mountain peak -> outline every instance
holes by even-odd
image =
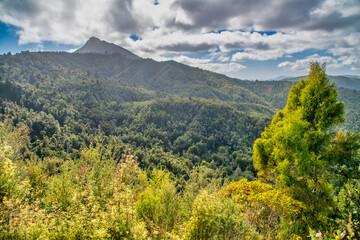
[[[97,43],[101,43],[101,40],[98,38],[93,36],[89,38],[87,42],[87,43],[90,42]]]
[[[77,53],[91,53],[108,54],[119,53],[124,57],[131,60],[139,59],[139,57],[133,53],[119,46],[112,43],[109,43],[105,41],[99,39],[99,38],[93,36],[88,39],[88,40],[83,47],[82,47],[74,52]]]

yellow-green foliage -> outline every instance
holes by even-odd
[[[135,197],[130,185],[123,181],[130,172],[140,171],[132,162],[127,160],[132,158],[125,156],[118,168],[111,158],[101,160],[102,152],[97,147],[82,150],[80,159],[73,161],[62,162],[56,166],[48,167],[59,160],[42,160],[31,158],[25,163],[15,162],[8,158],[1,158],[2,163],[7,163],[5,171],[1,171],[1,177],[13,181],[11,186],[6,184],[6,193],[1,203],[0,226],[0,239],[117,239],[121,238],[134,239],[146,239],[148,232],[145,228],[145,222],[140,219],[135,209]],[[10,194],[14,188],[23,194]],[[16,175],[21,169],[23,174]]]
[[[245,179],[240,180],[232,183],[221,190],[221,194],[224,196],[229,197],[234,201],[239,204],[239,214],[243,213],[251,224],[266,238],[273,238],[277,235],[281,237],[280,233],[282,229],[285,238],[289,238],[291,234],[290,232],[284,233],[295,223],[291,221],[304,207],[302,203],[293,199],[285,189],[277,189],[270,185],[257,181],[249,182]]]
[[[295,233],[305,228],[297,223],[309,222],[313,224],[327,219],[327,214],[318,214],[311,218],[308,213],[330,208],[323,203],[328,203],[332,186],[327,180],[328,171],[316,169],[318,176],[311,172],[313,167],[327,167],[326,161],[330,161],[336,175],[342,176],[341,181],[345,182],[353,173],[351,164],[359,159],[354,156],[357,136],[340,133],[329,138],[327,149],[316,158],[308,141],[312,140],[321,145],[322,133],[318,131],[309,131],[307,123],[297,114],[286,115],[284,111],[278,113],[269,127],[255,145],[255,159],[261,175],[273,181],[274,185],[267,184],[260,181],[249,182],[244,179],[224,187],[221,169],[213,170],[203,164],[191,170],[184,168],[184,178],[180,178],[161,168],[140,169],[136,157],[124,151],[111,142],[103,145],[100,137],[93,140],[89,147],[80,148],[78,158],[63,160],[60,155],[41,158],[36,154],[27,152],[28,129],[21,127],[14,128],[5,122],[0,128],[0,239],[265,239],[295,239],[299,238]],[[349,234],[356,236],[355,232],[358,228],[358,222],[354,219],[358,211],[358,185],[350,185],[340,191],[339,205],[344,217],[336,219],[348,226]],[[316,192],[308,194],[315,187]],[[271,157],[265,155],[272,151]],[[318,201],[309,205],[314,199]]]
[[[196,198],[193,204],[190,220],[187,224],[186,233],[186,239],[249,239],[251,238],[256,239],[257,235],[251,231],[251,229],[243,223],[243,217],[240,213],[239,207],[231,201],[222,197],[217,194],[211,194],[204,189]]]
[[[78,159],[63,161],[56,157],[40,159],[35,155],[29,155],[24,161],[18,161],[19,154],[15,154],[20,146],[23,150],[25,145],[18,145],[19,141],[11,141],[22,134],[27,138],[21,129],[1,128],[1,149],[1,188],[3,192],[0,207],[0,239],[234,239],[239,235],[246,236],[257,236],[255,231],[251,232],[242,221],[243,217],[239,212],[237,204],[217,194],[219,181],[214,181],[213,177],[218,175],[203,166],[188,174],[190,178],[187,182],[177,179],[168,171],[157,169],[146,172],[139,168],[135,157],[130,154],[124,153],[119,160],[115,160],[112,151],[99,144],[95,147],[83,148]],[[211,189],[212,193],[207,192],[205,188]]]
[[[14,129],[10,124],[6,123],[0,124],[0,202],[5,198],[11,197],[12,195],[23,194],[26,187],[27,183],[20,181],[22,172],[17,169],[15,162],[19,160],[23,156],[28,140],[28,135],[29,130],[25,127],[21,127]]]
[[[358,179],[352,181],[347,183],[341,190],[338,197],[339,204],[343,217],[343,222],[349,235],[350,236],[355,239],[360,239],[360,180]]]
[[[153,170],[148,178],[145,175],[145,188],[139,195],[136,205],[136,209],[138,213],[144,220],[147,224],[147,226],[152,237],[161,238],[167,237],[177,222],[180,214],[179,208],[180,204],[174,181],[171,180],[170,173],[160,170]]]

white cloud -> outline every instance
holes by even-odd
[[[186,64],[195,66],[197,65],[206,64],[210,62],[210,59],[191,58],[183,55],[181,55],[173,58],[172,59],[179,62]]]
[[[229,63],[211,63],[203,64],[202,66],[198,66],[201,68],[216,72],[221,73],[227,74],[228,73],[233,73],[238,72],[247,68],[247,67],[243,65],[238,63],[231,62]]]
[[[259,60],[261,61],[270,60],[276,59],[281,57],[284,55],[284,51],[276,49],[277,50],[263,51],[253,51],[239,52],[233,55],[232,58],[233,61],[238,61],[242,62],[246,61]]]
[[[358,57],[352,56],[342,56],[344,57],[340,57],[339,60],[340,61],[345,65],[351,66],[351,70],[357,71],[355,70],[360,70],[360,59]]]
[[[173,60],[192,66],[211,71],[221,73],[227,74],[229,73],[233,73],[246,69],[246,66],[243,65],[238,63],[232,62],[220,62],[222,63],[217,62],[213,62],[209,59],[191,58],[183,55],[175,57],[174,56]]]
[[[304,59],[300,59],[293,62],[287,61],[278,64],[278,67],[287,69],[293,71],[305,71],[309,68],[309,64],[316,61],[322,63],[326,63],[327,68],[332,69],[343,67],[344,63],[343,61],[334,58],[329,56],[319,56],[318,54],[314,54],[314,55],[309,56]]]
[[[158,60],[164,59],[164,54],[171,52],[180,54],[188,52],[208,52],[212,63],[221,65],[212,65],[211,69],[220,69],[223,65],[228,69],[241,69],[241,64],[230,61],[241,62],[250,60],[265,61],[291,56],[295,53],[300,53],[309,49],[324,50],[331,54],[339,63],[335,63],[354,69],[360,69],[360,35],[359,31],[360,21],[360,6],[358,0],[294,0],[260,1],[246,0],[159,0],[156,6],[152,0],[41,0],[0,0],[0,21],[19,27],[19,43],[41,43],[45,41],[51,41],[62,44],[82,44],[91,36],[96,36],[107,41],[117,43],[143,57],[152,57]],[[135,42],[128,37],[134,33],[142,39]],[[274,31],[277,33],[268,35],[259,33],[256,31]],[[294,69],[301,68],[299,63],[291,65]],[[237,52],[231,56],[232,51]],[[210,63],[202,63],[207,64],[210,69]]]

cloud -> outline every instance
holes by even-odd
[[[239,52],[233,55],[232,57],[232,61],[238,61],[242,62],[246,61],[261,60],[259,61],[271,60],[276,59],[283,56],[284,55],[284,51],[280,50],[272,50],[270,51],[251,51]]]
[[[204,65],[203,68],[206,69],[216,72],[223,73],[227,73],[238,72],[238,71],[246,69],[247,67],[241,64],[232,62],[228,62],[230,63],[209,63]]]
[[[173,58],[173,60],[186,64],[195,66],[197,65],[206,64],[210,62],[212,60],[207,59],[195,58],[191,58],[184,55],[180,55]]]
[[[217,29],[246,29],[251,30],[251,29],[267,31],[272,30],[278,31],[291,30],[305,30],[309,29],[316,30],[324,30],[331,31],[335,29],[346,27],[355,28],[354,21],[358,23],[360,14],[359,5],[357,0],[338,1],[334,0],[294,0],[290,1],[286,0],[279,0],[275,1],[261,0],[256,1],[248,0],[229,0],[225,1],[213,0],[179,0],[174,3],[177,9],[184,11],[187,16],[192,20],[191,29],[201,30],[205,31]],[[184,25],[173,23],[177,27],[182,28]],[[191,27],[186,24],[186,31]]]
[[[184,42],[180,42],[169,45],[163,45],[158,47],[158,49],[163,50],[174,52],[197,52],[210,51],[216,47],[215,45],[209,44],[205,42],[198,43]]]
[[[293,62],[287,61],[278,64],[278,67],[287,69],[293,71],[304,71],[308,70],[309,66],[310,63],[316,61],[322,63],[326,63],[327,68],[332,69],[340,68],[344,65],[343,61],[334,58],[329,56],[319,56],[318,54],[314,54],[304,59],[300,59]]]
[[[109,11],[107,13],[104,17],[103,21],[106,22],[111,29],[116,32],[126,33],[130,33],[131,34],[134,30],[138,30],[141,26],[142,22],[137,20],[136,15],[133,9],[133,7],[132,0],[124,0],[120,1],[113,1],[110,5]]]
[[[328,31],[332,31],[338,29],[348,28],[354,31],[359,31],[360,21],[360,6],[358,0],[337,1],[335,0],[328,0],[323,2],[319,8],[313,9],[310,13],[310,21],[313,24],[307,23],[304,28],[311,29],[323,29]]]
[[[71,0],[64,0],[54,1],[46,0],[42,1],[32,0],[4,0],[0,2],[0,21],[22,28],[18,33],[20,37],[20,44],[48,41],[52,41],[64,44],[79,44],[83,43],[91,36],[97,36],[112,41],[127,38],[129,34],[142,32],[151,28],[153,24],[152,18],[149,13],[145,14],[143,9],[139,5],[145,6],[147,11],[151,10],[156,5],[147,3],[150,1],[140,0],[123,0],[119,1],[113,0],[79,0],[75,1]]]
[[[330,31],[342,28],[349,28],[359,30],[360,8],[357,0],[336,1],[332,0],[281,0],[275,1],[261,0],[257,1],[247,0],[167,0],[159,1],[155,5],[153,1],[143,0],[76,0],[43,1],[31,0],[1,0],[0,5],[1,21],[15,25],[24,29],[20,34],[25,43],[35,37],[37,41],[49,40],[53,41],[68,42],[55,32],[61,32],[71,43],[76,44],[80,41],[85,41],[88,35],[99,35],[104,39],[108,35],[115,37],[124,37],[129,33],[141,34],[157,27],[165,29],[170,33],[178,30],[200,33],[225,29],[229,30],[282,31],[297,31],[308,30],[317,31],[321,30]]]
[[[210,59],[192,58],[182,55],[173,58],[173,60],[192,66],[211,71],[225,74],[238,72],[247,68],[243,65],[238,63],[232,62],[224,62],[220,63],[218,62],[214,62]]]
[[[352,56],[342,56],[344,57],[340,57],[339,60],[340,61],[345,65],[351,66],[351,70],[357,71],[355,70],[360,70],[360,59],[358,57]]]
[[[96,36],[107,41],[117,43],[143,57],[152,57],[158,60],[164,59],[164,55],[169,52],[180,54],[192,52],[207,52],[211,53],[220,52],[217,57],[212,56],[213,63],[242,64],[238,63],[250,60],[261,61],[274,60],[310,49],[323,50],[330,54],[342,64],[359,70],[360,42],[360,5],[358,0],[279,0],[275,1],[261,0],[160,0],[156,2],[148,0],[62,0],[55,1],[46,0],[0,0],[0,21],[19,27],[19,43],[42,43],[46,40],[61,44],[82,44],[91,36]],[[133,41],[128,37],[134,34],[140,37],[138,41]]]

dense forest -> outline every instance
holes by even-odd
[[[360,227],[359,160],[359,136],[352,131],[360,131],[359,114],[360,93],[357,89],[335,88],[324,72],[324,67],[314,62],[308,78],[297,83],[289,81],[243,81],[173,62],[157,62],[150,59],[127,58],[120,54],[24,52],[15,55],[7,54],[0,56],[0,111],[1,115],[0,138],[1,155],[0,160],[0,238],[5,239],[271,239],[301,239],[321,233],[325,239],[359,238]],[[319,96],[316,100],[308,96]]]

